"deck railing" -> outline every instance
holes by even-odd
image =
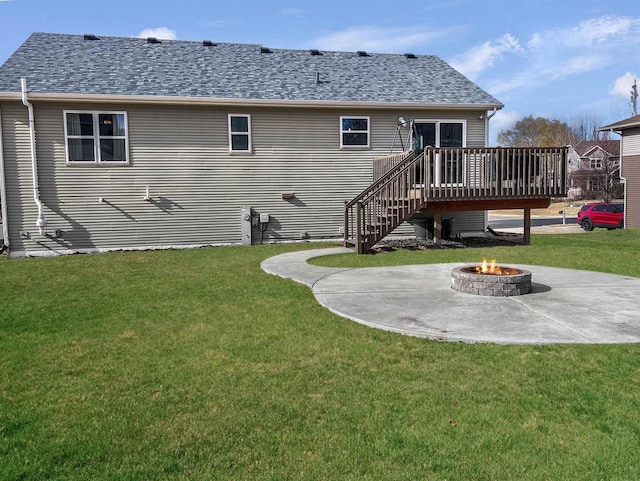
[[[413,159],[413,151],[406,151],[398,153],[374,158],[373,163],[373,180],[375,182],[391,172],[395,168],[400,168]]]
[[[464,198],[469,200],[477,198],[492,199],[539,197],[558,197],[566,195],[567,184],[567,147],[558,148],[447,148],[425,149],[424,164],[416,167],[422,171],[424,180],[420,185],[425,189],[424,199],[449,199]]]
[[[567,147],[557,148],[429,148],[415,157],[409,152],[377,159],[376,178],[373,184],[345,206],[345,245],[355,245],[359,253],[366,252],[376,243],[430,202],[440,201],[518,199],[566,196],[567,186]],[[385,163],[391,168],[382,175],[379,169]]]

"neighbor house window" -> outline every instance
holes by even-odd
[[[79,163],[107,164],[116,163],[128,163],[127,117],[125,112],[68,111],[64,111],[65,139],[67,160],[68,164]]]
[[[229,114],[229,146],[230,152],[251,152],[252,147],[251,136],[251,120],[250,115],[243,115]]]
[[[601,169],[602,167],[602,159],[594,158],[590,158],[590,168],[593,169]]]
[[[340,147],[369,147],[370,143],[370,121],[369,117],[340,117],[341,137],[341,142]]]

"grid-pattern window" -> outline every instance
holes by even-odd
[[[64,111],[64,118],[66,154],[67,163],[89,163],[93,164],[112,163],[128,163],[128,144],[127,117],[125,112],[70,111]]]
[[[340,147],[369,147],[370,143],[370,117],[342,117],[340,117],[341,140]]]
[[[251,119],[250,115],[229,114],[228,118],[229,124],[229,148],[230,152],[252,152],[251,129]]]

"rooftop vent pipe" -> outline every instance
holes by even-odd
[[[317,49],[311,49],[310,52],[311,55],[314,56],[319,56],[324,55]]]
[[[202,46],[209,47],[216,46],[218,45],[209,40],[203,40],[202,44],[204,45]]]
[[[406,53],[404,54],[407,59],[415,59],[418,57],[415,54],[411,53]]]
[[[366,57],[371,56],[365,51],[357,51],[357,55],[360,57]]]
[[[100,38],[93,34],[84,34],[84,40],[92,41],[99,40],[99,39]]]
[[[163,43],[155,37],[148,37],[147,39],[147,43],[150,44],[158,44]]]
[[[274,53],[269,48],[265,47],[261,47],[260,50],[261,53]]]

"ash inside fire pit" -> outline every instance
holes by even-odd
[[[451,271],[452,279],[451,285],[452,289],[465,293],[477,295],[500,297],[507,297],[521,295],[530,293],[532,289],[531,278],[531,272],[523,269],[519,269],[498,266],[494,273],[482,272],[482,266],[468,266],[455,268]]]

